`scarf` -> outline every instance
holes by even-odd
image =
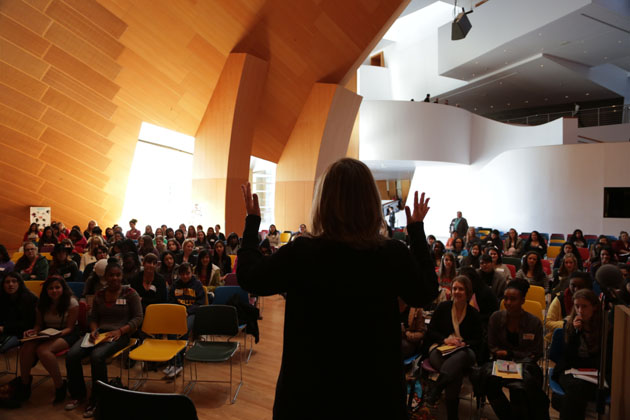
[[[464,307],[464,310],[462,314],[461,320],[457,318],[457,313],[456,308],[454,302],[452,306],[451,313],[452,323],[454,331],[453,335],[457,338],[462,339],[459,328],[460,324],[465,318],[466,316],[467,306]]]

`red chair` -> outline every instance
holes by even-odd
[[[513,280],[516,276],[516,267],[514,265],[510,264],[505,264],[508,268],[510,271],[511,277]]]
[[[587,248],[577,248],[579,254],[581,258],[582,262],[587,262],[590,256],[589,251]]]
[[[551,266],[551,261],[546,259],[542,259],[541,261],[542,261],[543,270],[548,276],[551,275],[552,271]]]
[[[584,235],[584,237],[586,241],[591,240],[597,240],[598,236],[596,235]]]
[[[228,273],[230,274],[227,274],[224,281],[226,287],[227,286],[239,286],[236,274],[232,273]]]

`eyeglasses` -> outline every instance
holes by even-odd
[[[25,248],[25,252],[29,252],[34,251],[37,249],[35,248]]]

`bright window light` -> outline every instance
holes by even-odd
[[[150,224],[154,229],[162,224],[175,228],[181,223],[191,224],[195,217],[191,196],[192,184],[192,170],[194,146],[194,138],[183,134],[143,122],[132,162],[120,224],[126,231],[130,219],[134,218],[138,220],[137,228],[143,232],[145,226]]]
[[[277,164],[252,156],[250,157],[250,178],[249,180],[252,185],[252,192],[257,194],[259,198],[259,202],[261,209],[261,229],[267,229],[270,224],[275,224],[275,217],[274,213],[275,205],[275,181]]]

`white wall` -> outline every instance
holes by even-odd
[[[502,0],[491,1],[476,9],[469,17],[472,28],[465,39],[455,41],[451,41],[451,26],[450,22],[438,28],[438,47],[440,52],[438,63],[439,73],[442,74],[497,48],[502,45],[535,30],[587,5],[591,4],[591,0]],[[468,11],[470,3],[466,2],[464,5]]]
[[[577,128],[577,135],[606,142],[626,142],[630,141],[630,124],[617,124],[615,125],[592,127]]]
[[[577,126],[577,119],[559,119],[543,125],[535,126],[520,126],[502,123],[479,116],[461,108],[439,104],[404,101],[363,101],[360,110],[360,160],[413,160],[446,162],[462,164],[482,164],[508,149],[546,145],[563,144],[563,133],[571,131],[566,127]],[[571,139],[575,140],[575,133],[571,132]]]
[[[460,165],[456,168],[449,166],[430,166],[417,168],[411,184],[410,198],[414,191],[427,191],[431,199],[431,210],[425,222],[427,233],[443,236],[448,235],[448,226],[456,211],[460,209],[471,225],[491,227],[506,231],[513,226],[518,232],[536,230],[549,233],[569,233],[579,227],[587,234],[605,234],[618,235],[620,230],[630,230],[630,219],[603,218],[603,187],[630,187],[630,167],[626,162],[630,154],[630,143],[605,143],[600,144],[583,144],[535,147],[506,151],[482,167]]]
[[[390,69],[386,67],[373,66],[369,65],[361,65],[357,73],[357,90],[364,100],[389,100],[393,99],[391,85],[391,80]]]

